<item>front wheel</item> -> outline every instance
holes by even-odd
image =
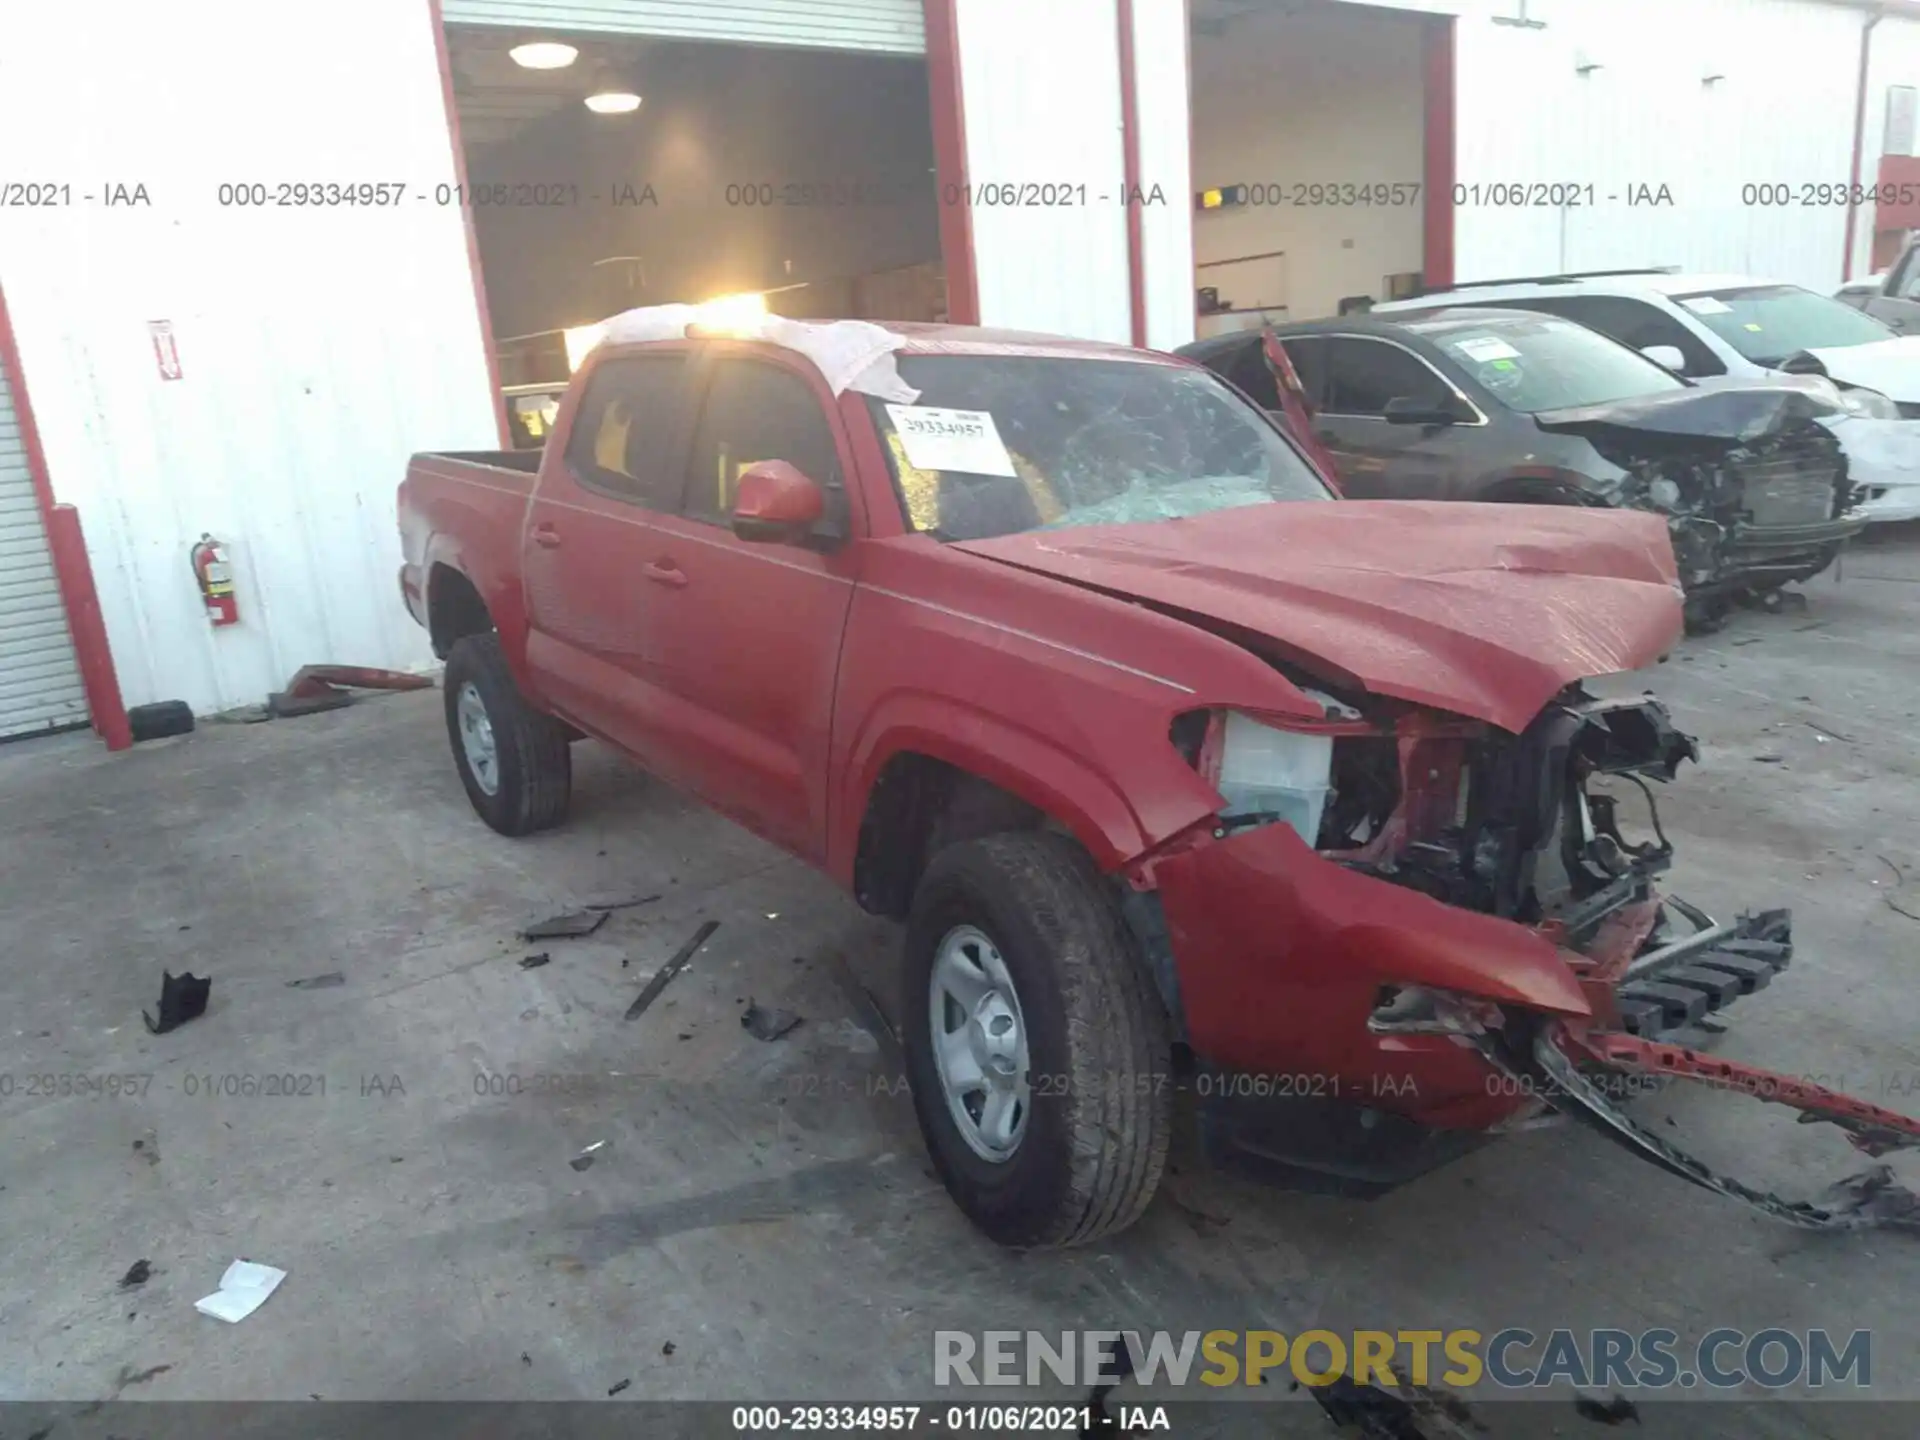
[[[1082,1244],[1124,1228],[1143,1213],[1163,1173],[1172,1121],[1171,1047],[1165,1012],[1121,919],[1115,894],[1082,848],[1064,835],[1024,831],[965,842],[938,852],[915,893],[905,946],[905,1045],[916,1112],[934,1164],[959,1207],[991,1238],[1010,1247],[1036,1248]]]
[[[448,655],[444,679],[446,721],[457,768],[473,808],[489,826],[504,835],[519,837],[558,825],[565,817],[570,798],[571,764],[566,730],[558,721],[532,708],[521,694],[506,663],[496,633],[460,638]]]

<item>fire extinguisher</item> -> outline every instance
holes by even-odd
[[[207,611],[209,623],[216,628],[237,624],[239,619],[231,570],[225,545],[204,533],[199,542],[191,548],[190,563]]]

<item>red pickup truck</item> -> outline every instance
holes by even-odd
[[[1199,1106],[1208,1142],[1299,1183],[1377,1194],[1550,1107],[1580,1118],[1669,1170],[1804,1225],[1865,1223],[1862,1210],[1795,1205],[1723,1180],[1635,1122],[1606,1081],[1625,1072],[1697,1079],[1790,1103],[1875,1153],[1920,1135],[1907,1118],[1671,1043],[1784,968],[1792,948],[1783,910],[1721,923],[1657,889],[1673,853],[1649,811],[1652,789],[1695,751],[1654,699],[1596,700],[1581,682],[1653,662],[1681,633],[1681,591],[1659,516],[1536,507],[1340,500],[1269,417],[1208,371],[1165,355],[1036,335],[937,326],[892,326],[894,392],[834,382],[786,321],[786,341],[687,332],[642,343],[604,342],[581,367],[542,452],[417,454],[399,494],[405,600],[443,658],[452,754],[476,811],[506,836],[559,824],[568,806],[571,742],[593,736],[825,872],[870,911],[904,920],[904,1043],[919,1122],[950,1193],[983,1231],[1015,1247],[1081,1243],[1134,1221],[1160,1180],[1179,1090]]]

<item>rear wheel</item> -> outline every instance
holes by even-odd
[[[938,853],[916,891],[906,935],[905,1020],[909,1073],[918,1118],[936,1168],[959,1206],[989,1237],[1012,1247],[1037,1248],[1085,1243],[1128,1226],[1146,1209],[1163,1171],[1172,1121],[1171,1047],[1165,1013],[1120,918],[1116,897],[1083,849],[1063,835],[1026,831],[963,842]]]
[[[571,768],[566,727],[531,707],[520,693],[502,654],[497,633],[467,636],[455,643],[447,659],[444,683],[446,720],[457,769],[474,809],[491,828],[508,836],[520,836],[556,826],[565,818],[570,798]]]

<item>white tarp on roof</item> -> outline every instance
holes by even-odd
[[[674,304],[636,308],[616,315],[604,323],[604,342],[622,344],[684,338],[692,327],[710,326],[709,332],[771,343],[800,353],[815,365],[835,396],[849,390],[900,403],[913,403],[920,393],[900,379],[893,354],[904,344],[902,337],[875,324],[860,320],[803,321],[772,315],[727,316],[723,324],[715,325],[713,312],[698,304]]]

